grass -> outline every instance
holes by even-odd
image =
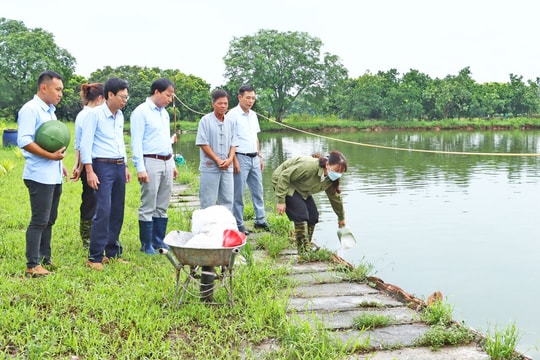
[[[259,262],[254,266],[238,266],[234,273],[235,305],[212,307],[200,305],[184,305],[180,307],[173,303],[175,271],[164,256],[146,256],[138,250],[137,209],[139,205],[139,186],[135,180],[127,184],[125,220],[121,235],[125,257],[131,264],[111,263],[101,272],[92,271],[83,266],[87,255],[78,234],[79,211],[81,183],[64,182],[57,223],[53,227],[53,260],[58,267],[52,276],[32,279],[24,277],[25,261],[25,233],[30,217],[28,194],[21,178],[24,161],[18,148],[0,148],[1,167],[8,169],[0,175],[0,210],[2,241],[0,245],[0,320],[0,358],[27,359],[69,359],[73,357],[89,359],[149,359],[206,358],[220,359],[239,358],[242,347],[249,343],[256,344],[264,339],[277,337],[287,323],[282,289],[288,285],[279,270],[269,263]],[[191,211],[187,209],[176,209],[169,212],[169,229],[190,230]],[[189,166],[179,166],[181,180],[190,183],[196,175]],[[226,303],[226,292],[222,289],[216,293],[216,301]],[[69,170],[73,163],[73,152],[68,150],[65,165]]]
[[[452,322],[453,317],[452,316],[453,309],[452,305],[443,300],[436,300],[430,305],[425,308],[421,314],[421,320],[425,322],[430,325],[449,326]]]
[[[435,301],[424,309],[420,316],[421,320],[432,326],[426,333],[414,342],[419,346],[428,346],[434,350],[440,349],[443,346],[452,346],[470,344],[474,339],[474,334],[466,327],[453,323],[452,316],[453,307],[443,299]]]
[[[285,269],[275,266],[271,258],[291,245],[291,223],[284,217],[269,213],[267,219],[272,229],[272,234],[261,233],[256,244],[271,255],[269,260],[253,262],[253,247],[245,245],[241,252],[247,263],[234,269],[234,306],[226,305],[227,295],[224,289],[217,289],[214,299],[226,306],[207,306],[198,304],[174,304],[175,270],[164,256],[147,256],[139,251],[137,212],[139,204],[139,185],[135,180],[126,185],[126,209],[121,239],[128,264],[112,262],[101,272],[90,271],[84,264],[87,254],[82,247],[78,229],[81,183],[64,182],[57,222],[53,228],[53,260],[58,267],[54,274],[45,278],[31,279],[24,277],[25,259],[25,233],[30,217],[28,194],[21,179],[24,161],[18,148],[0,148],[0,230],[2,240],[0,248],[0,358],[19,359],[239,359],[277,359],[341,359],[350,349],[336,341],[321,325],[290,323],[286,312],[287,292],[282,290],[290,286],[285,277]],[[467,340],[469,335],[462,330],[435,325],[432,333],[427,335],[426,343],[433,347]],[[178,207],[169,210],[169,229],[189,231],[192,209]],[[190,185],[188,192],[197,195],[198,173],[192,166],[178,166],[180,173],[177,181]],[[353,269],[342,267],[347,280],[365,282],[373,268],[371,264],[361,264]],[[430,309],[425,321],[435,324],[448,324],[447,315],[452,312],[446,303]],[[316,252],[308,261],[328,261],[334,254],[325,250]],[[507,336],[497,338],[496,333],[490,346],[498,351],[509,340]],[[261,354],[255,349],[266,343],[277,343],[276,349]],[[74,163],[71,146],[64,162],[69,170]],[[364,302],[361,307],[382,307],[378,302]],[[369,343],[353,345],[353,349],[369,349]],[[383,319],[363,319],[358,321],[380,323]],[[253,218],[247,203],[247,221]],[[135,171],[130,163],[132,179],[136,179]]]
[[[21,177],[24,164],[20,149],[0,148],[0,163],[5,170],[0,175],[0,230],[2,237],[0,249],[0,358],[19,359],[217,359],[260,358],[260,354],[252,350],[260,344],[279,340],[279,347],[265,356],[270,359],[336,358],[344,351],[322,328],[290,323],[286,313],[287,293],[284,289],[291,285],[286,281],[284,268],[275,266],[271,258],[254,262],[252,247],[245,245],[241,253],[247,262],[234,268],[234,305],[228,306],[226,289],[217,288],[214,299],[224,306],[207,306],[199,304],[174,304],[175,270],[164,256],[148,256],[139,251],[137,212],[139,204],[139,184],[134,180],[126,185],[125,219],[120,238],[128,264],[110,262],[101,273],[85,268],[86,253],[78,234],[81,183],[65,181],[59,208],[59,216],[53,228],[52,259],[58,267],[50,277],[30,279],[25,277],[25,233],[30,217],[28,194]],[[260,233],[260,244],[273,254],[290,245],[291,223],[281,216],[269,213],[267,219],[273,229],[271,234]],[[190,231],[192,209],[170,207],[168,229]],[[197,186],[197,170],[189,166],[178,166],[180,173],[177,181]],[[69,147],[64,164],[70,170],[74,161],[73,150]],[[131,165],[132,179],[136,179],[135,171]]]
[[[474,335],[470,330],[463,326],[453,324],[448,327],[441,325],[436,325],[431,328],[421,337],[414,342],[418,346],[429,346],[432,350],[437,350],[444,346],[453,346],[469,344],[474,340]]]
[[[341,272],[346,280],[353,282],[368,283],[368,277],[374,275],[375,271],[373,263],[366,262],[364,258],[359,264],[353,268],[340,264],[335,267],[335,270]]]
[[[520,359],[522,356],[516,356],[515,351],[518,342],[521,335],[519,331],[516,327],[515,323],[512,323],[502,330],[500,330],[495,326],[494,330],[487,332],[485,341],[483,347],[490,357],[491,360],[507,360]]]
[[[353,323],[356,328],[362,330],[368,330],[376,328],[388,326],[390,324],[395,321],[393,317],[383,314],[376,312],[365,312],[358,316],[353,319]]]

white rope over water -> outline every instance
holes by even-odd
[[[490,156],[499,156],[522,157],[536,157],[540,156],[540,153],[493,153],[471,152],[446,151],[438,150],[413,149],[388,146],[363,143],[335,138],[302,130],[289,125],[284,124],[256,112],[258,116],[278,125],[291,130],[313,136],[339,142],[360,146],[374,148],[398,151],[416,152],[425,153],[455,155]],[[174,97],[180,102],[180,104],[196,114],[205,115],[205,114],[192,109],[183,102],[174,93]]]

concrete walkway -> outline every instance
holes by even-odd
[[[429,330],[430,326],[420,321],[420,308],[425,305],[423,301],[413,297],[397,286],[386,284],[380,279],[374,277],[369,279],[372,286],[347,281],[340,272],[333,270],[334,265],[326,263],[300,263],[295,250],[285,250],[276,261],[276,266],[286,266],[289,270],[289,279],[294,286],[291,290],[287,311],[291,321],[304,321],[321,326],[336,338],[348,344],[357,343],[366,348],[366,352],[349,355],[346,359],[397,360],[489,360],[488,354],[476,343],[454,347],[444,347],[437,351],[422,347],[416,347],[414,342]],[[366,331],[356,329],[352,320],[362,314],[374,312],[390,316],[393,320],[388,326]],[[191,197],[180,201],[182,188],[178,186],[175,190],[176,202],[180,205],[197,207],[197,199]],[[262,355],[276,349],[280,342],[270,341],[251,350]],[[258,250],[253,253],[256,261],[266,257],[266,252]],[[248,241],[255,242],[257,233],[248,236]],[[483,338],[480,333],[476,338]],[[529,358],[522,356],[524,360]]]

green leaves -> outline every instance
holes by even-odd
[[[347,70],[340,64],[338,56],[325,53],[321,54],[322,41],[303,32],[279,32],[275,30],[260,30],[256,34],[239,38],[235,38],[231,41],[229,50],[224,59],[226,67],[225,75],[231,84],[239,85],[247,83],[254,86],[258,94],[258,106],[281,121],[284,115],[298,98],[304,95],[311,101],[322,101],[319,95],[328,93],[347,77]]]
[[[0,108],[12,107],[18,108],[32,97],[36,91],[38,75],[45,70],[54,70],[63,76],[66,84],[73,74],[76,62],[74,57],[66,50],[57,46],[52,34],[39,28],[31,29],[26,28],[22,22],[8,19],[0,18],[0,84],[3,93],[0,102]],[[57,113],[61,113],[62,104],[60,102]]]

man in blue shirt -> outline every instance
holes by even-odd
[[[87,266],[96,270],[103,270],[103,263],[107,263],[110,258],[116,258],[117,262],[128,262],[121,259],[122,249],[119,239],[120,232],[123,224],[125,197],[125,184],[131,179],[127,166],[127,160],[123,134],[124,124],[124,117],[121,110],[126,104],[129,98],[128,94],[129,86],[127,81],[117,78],[110,78],[104,86],[105,103],[90,110],[83,124],[80,148],[81,159],[86,171],[88,185],[95,190],[96,202],[96,212],[92,222],[89,251]]]
[[[44,123],[48,121],[57,121],[55,113],[55,106],[60,102],[63,92],[63,83],[61,75],[53,71],[44,71],[39,75],[37,92],[33,99],[24,104],[18,113],[18,135],[17,144],[22,150],[25,161],[23,173],[24,184],[29,190],[31,210],[31,219],[26,232],[26,240],[27,276],[44,276],[51,273],[45,267],[53,268],[51,260],[51,248],[52,228],[57,217],[59,201],[62,191],[62,177],[67,175],[67,171],[62,161],[65,155],[63,147],[55,152],[49,152],[34,142],[37,129]]]
[[[172,147],[170,139],[170,117],[165,108],[172,100],[175,89],[174,85],[169,79],[161,78],[152,83],[149,97],[133,111],[130,117],[131,144],[133,161],[136,168],[141,190],[141,204],[138,211],[139,227],[139,233],[141,245],[141,250],[148,254],[156,254],[156,249],[169,247],[163,242],[166,231],[168,220],[167,214],[174,180],[178,174],[175,164],[175,160],[172,156]]]

